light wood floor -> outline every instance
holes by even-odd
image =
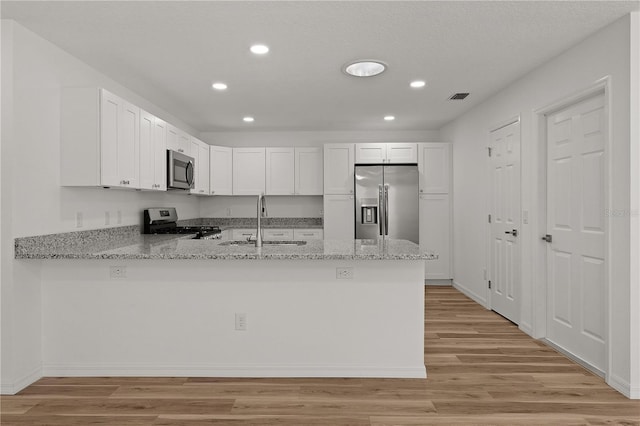
[[[609,387],[599,378],[543,344],[528,337],[507,320],[483,308],[450,287],[431,287],[426,289],[425,357],[428,379],[226,379],[204,378],[44,378],[16,395],[1,397],[1,425],[119,425],[208,425],[212,424],[293,425],[419,425],[439,424],[536,425],[640,425],[640,401],[629,400]]]

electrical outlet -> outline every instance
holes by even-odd
[[[246,313],[236,313],[235,316],[235,330],[240,331],[246,331],[247,329],[247,317]]]
[[[76,226],[77,228],[81,228],[83,225],[83,213],[81,212],[76,212]]]
[[[125,266],[111,266],[109,267],[110,277],[112,279],[122,279],[126,278],[127,272],[127,271]]]
[[[336,269],[336,278],[339,279],[353,279],[353,275],[354,271],[353,272],[353,267],[339,267],[337,268]]]
[[[122,214],[121,210],[118,210],[117,213],[117,224],[122,224]]]
[[[110,213],[109,211],[105,211],[105,225],[110,225]]]

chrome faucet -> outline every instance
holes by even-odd
[[[263,240],[262,235],[261,222],[261,218],[267,216],[266,199],[264,193],[262,193],[258,196],[257,205],[257,229],[256,236],[255,247],[262,247]]]

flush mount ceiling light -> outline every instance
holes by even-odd
[[[216,90],[225,90],[227,89],[227,85],[225,83],[219,82],[217,82],[212,84],[212,88]]]
[[[388,115],[384,117],[384,120],[387,121],[391,121],[395,120],[395,116],[389,115]]]
[[[254,117],[248,116],[247,116],[243,118],[243,121],[249,123],[253,122],[255,121]]]
[[[251,45],[250,50],[251,52],[258,55],[262,55],[268,53],[269,51],[269,47],[261,44]]]
[[[426,84],[426,82],[421,80],[415,80],[410,83],[410,87],[413,88],[421,88],[425,86]]]
[[[387,65],[379,61],[371,60],[360,60],[346,65],[343,69],[344,72],[350,75],[358,77],[369,77],[377,75],[385,71],[387,67]]]

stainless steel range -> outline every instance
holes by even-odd
[[[221,229],[217,226],[202,225],[188,226],[177,226],[178,215],[175,208],[169,207],[163,208],[153,208],[145,209],[143,215],[143,234],[194,234],[193,239],[221,239]]]

